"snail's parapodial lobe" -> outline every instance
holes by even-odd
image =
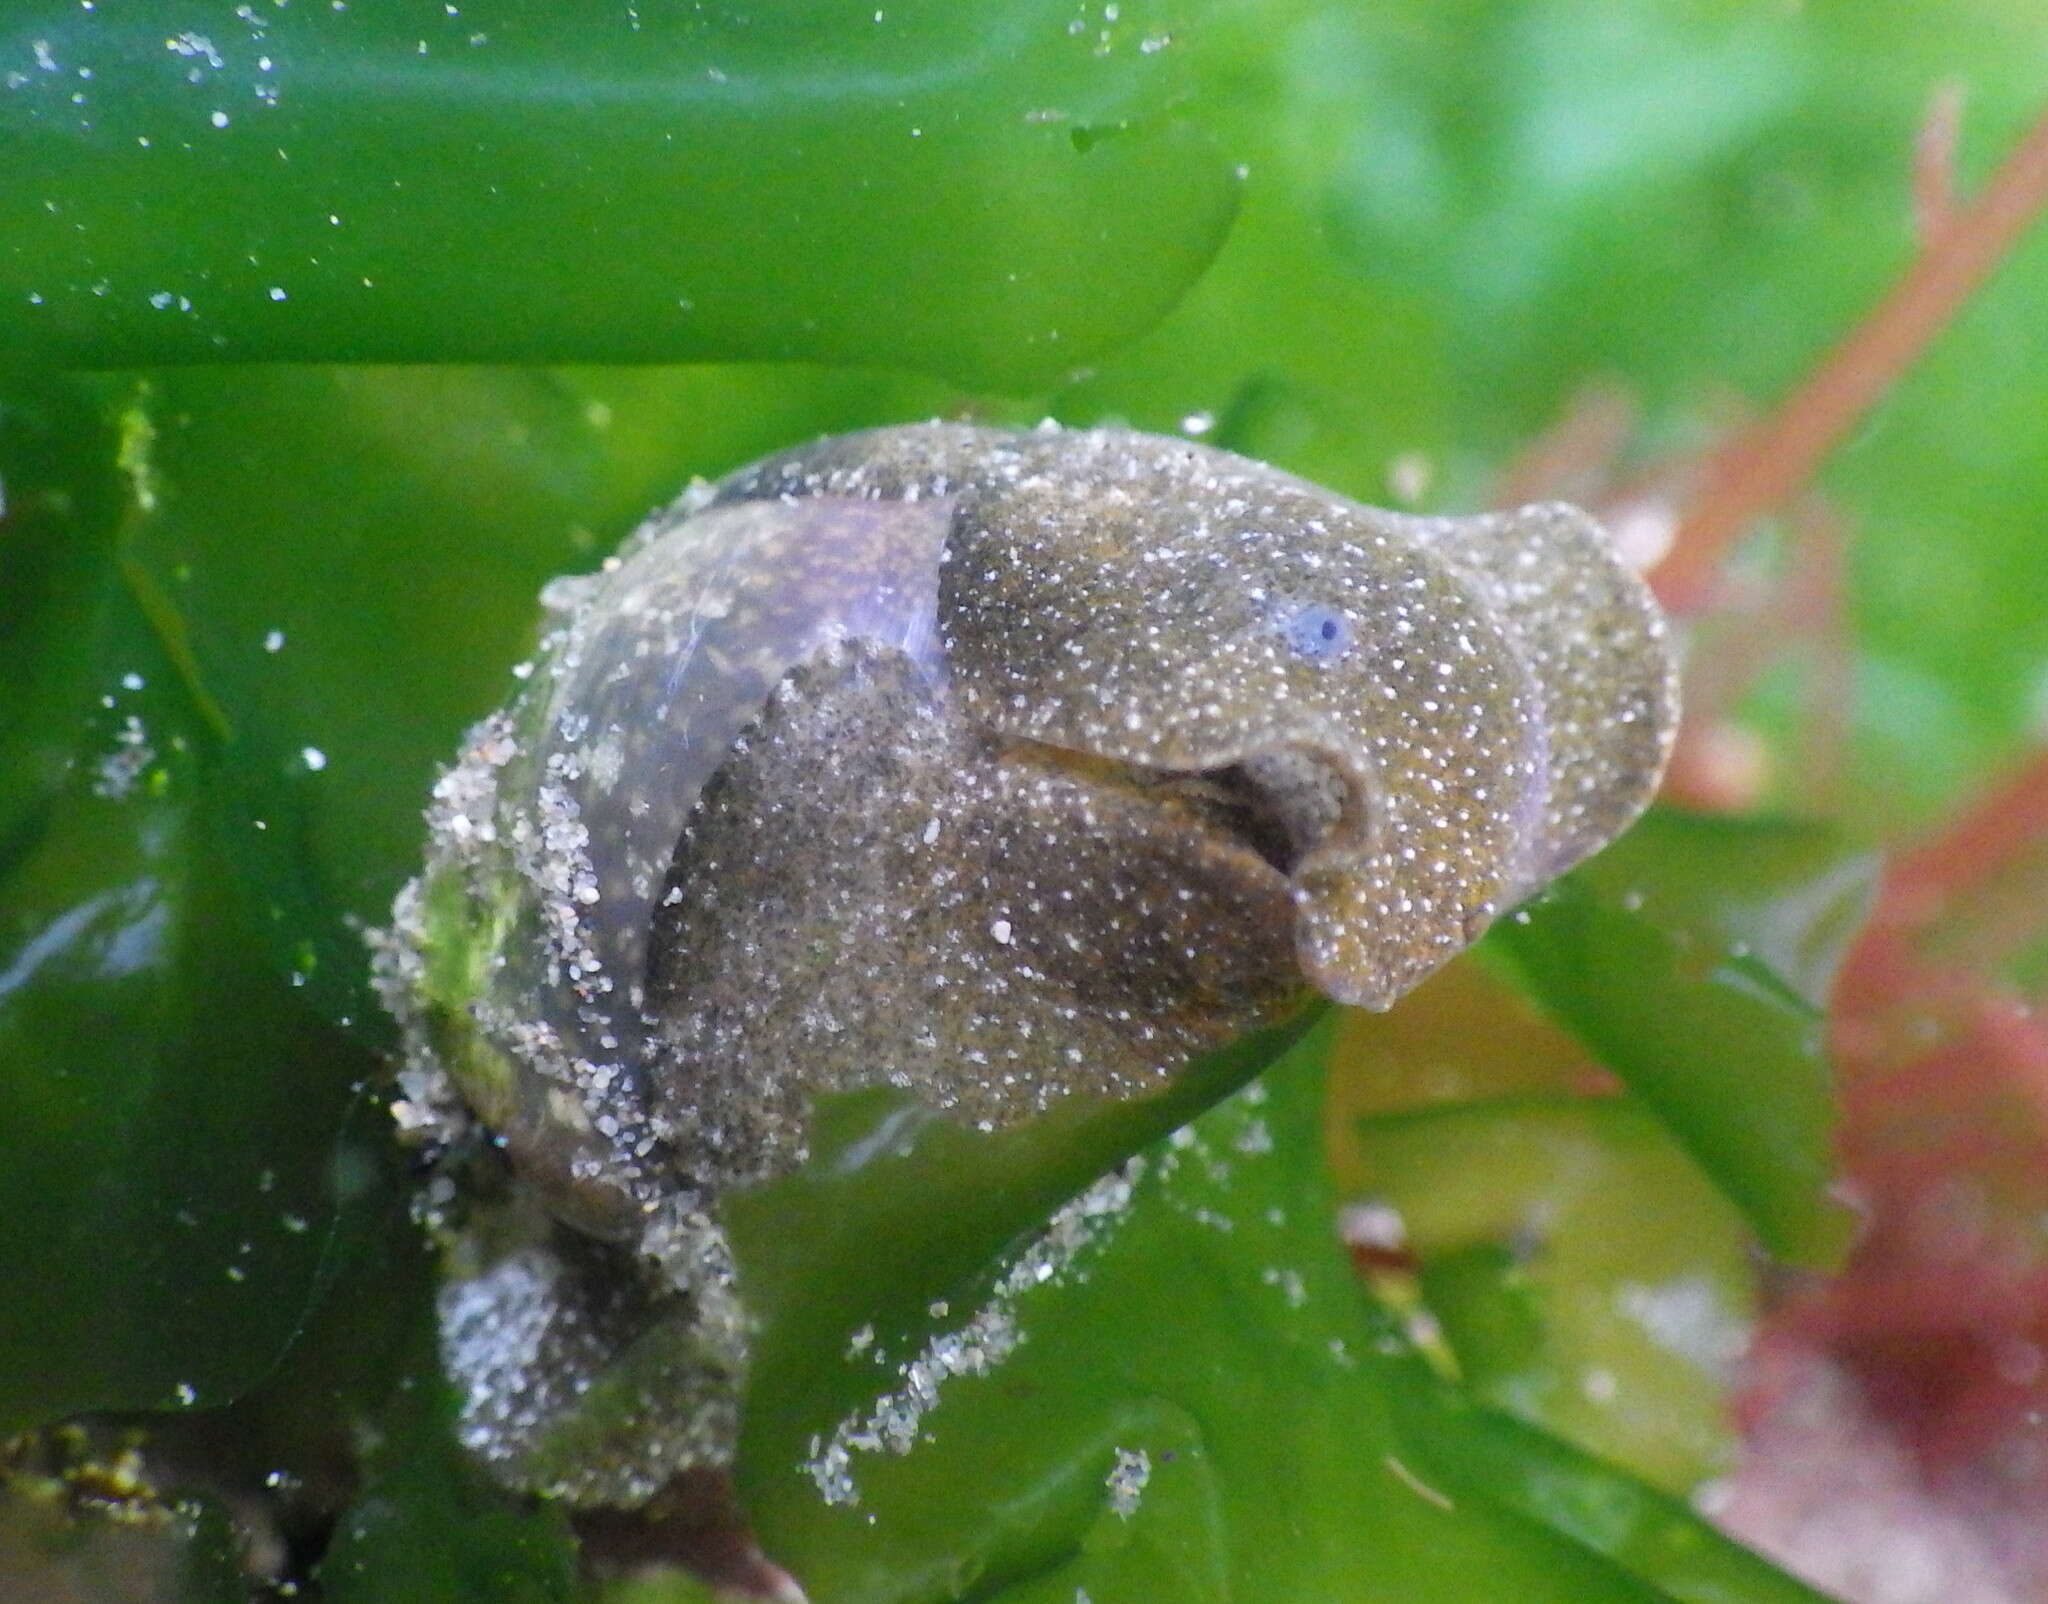
[[[1523,825],[1524,849],[1511,900],[1519,900],[1611,842],[1644,808],[1668,756],[1677,710],[1676,672],[1663,616],[1640,578],[1622,563],[1604,529],[1577,507],[1552,502],[1487,516],[1407,520],[1418,541],[1449,565],[1502,625],[1537,684],[1548,774],[1541,823]]]
[[[1289,1011],[1310,986],[1343,1001],[1383,1007],[1474,940],[1500,911],[1612,838],[1648,803],[1676,722],[1671,654],[1655,604],[1591,519],[1562,506],[1457,520],[1382,513],[1222,450],[1123,431],[1001,431],[935,423],[824,440],[753,466],[651,520],[599,574],[551,586],[552,625],[509,708],[480,725],[435,792],[426,870],[400,900],[382,968],[411,1053],[400,1117],[429,1134],[480,1123],[503,1148],[526,1200],[468,1239],[445,1344],[480,1451],[512,1483],[608,1499],[729,1451],[748,1328],[714,1213],[718,1193],[801,1164],[815,1095],[883,1084],[983,1128],[1024,1120],[1064,1099],[1139,1097],[1168,1083],[1195,1054]],[[679,1364],[704,1382],[686,1416],[650,1406],[639,1458],[629,1418],[606,1422],[603,1474],[574,1474],[586,1369],[669,1375]],[[629,1298],[600,1295],[590,1266],[643,1277]],[[563,1231],[619,1244],[585,1255]]]
[[[1291,956],[1291,898],[1286,878],[1227,824],[1227,809],[1119,766],[1079,763],[1065,750],[1014,742],[965,721],[901,655],[854,641],[793,675],[711,785],[684,833],[657,916],[650,1002],[660,1028],[659,1110],[684,1167],[722,1184],[761,1179],[800,1162],[808,1100],[817,1093],[883,1082],[982,1128],[1015,1123],[1070,1095],[1129,1096],[1158,1088],[1194,1054],[1287,1011],[1302,990]]]

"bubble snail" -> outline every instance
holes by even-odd
[[[827,439],[747,468],[652,518],[599,573],[550,585],[551,626],[510,707],[483,722],[433,791],[426,869],[400,896],[379,959],[381,989],[406,1034],[400,1125],[443,1149],[484,1132],[513,1181],[485,1219],[456,1238],[441,1307],[444,1359],[464,1399],[462,1437],[506,1483],[592,1505],[642,1503],[677,1472],[730,1459],[747,1361],[749,1317],[715,1210],[720,1194],[803,1163],[814,1096],[881,1083],[983,1130],[1006,1127],[1072,1098],[1124,1099],[1158,1091],[1198,1054],[1294,1011],[1309,992],[1382,1009],[1471,943],[1497,915],[1615,837],[1647,805],[1673,734],[1676,688],[1663,618],[1594,521],[1562,504],[1468,518],[1397,516],[1199,443],[1115,430],[1016,432],[931,423]],[[624,1375],[632,1429],[577,1424],[592,1377]]]

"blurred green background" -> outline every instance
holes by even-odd
[[[0,1436],[82,1412],[152,1431],[154,1481],[191,1495],[155,1543],[114,1558],[18,1497],[0,1524],[0,1580],[59,1562],[77,1597],[241,1597],[222,1508],[267,1534],[263,1563],[344,1599],[566,1598],[576,1586],[562,1519],[494,1494],[449,1444],[424,1321],[431,1283],[379,1102],[386,1029],[366,991],[364,939],[417,859],[425,789],[532,644],[538,586],[598,558],[682,486],[814,433],[936,415],[1182,430],[1385,505],[1464,512],[1531,480],[1657,526],[1702,450],[1788,392],[1913,258],[1912,150],[1937,95],[1960,94],[1959,184],[1966,193],[2016,141],[2045,96],[2048,12],[2016,2],[992,0],[667,8],[522,0],[348,7],[20,3],[0,25]],[[1481,997],[1422,1026],[1411,1082],[1377,1024],[1345,1022],[1276,1071],[1281,1172],[1235,1186],[1155,1173],[1106,1273],[1048,1307],[1014,1386],[967,1380],[953,1435],[875,1472],[874,1529],[799,1498],[787,1457],[741,1467],[770,1544],[836,1599],[1481,1598],[1801,1598],[1710,1536],[1673,1501],[1731,1462],[1725,1391],[1758,1295],[1757,1246],[1810,1265],[1834,1253],[1818,1008],[1872,873],[1859,849],[1928,826],[2041,738],[2048,716],[2048,235],[2027,239],[1817,481],[1846,542],[1841,639],[1790,630],[1759,655],[1741,607],[1797,581],[1798,531],[1768,528],[1736,555],[1728,605],[1692,631],[1693,674],[1740,660],[1717,710],[1754,746],[1750,807],[1796,806],[1828,827],[1662,821],[1451,981]],[[1360,1292],[1330,1242],[1336,1204],[1370,1195],[1409,1215],[1414,1262]],[[1724,1343],[1703,1357],[1615,1314],[1629,1288],[1687,1286]],[[1164,1471],[1136,1521],[1102,1512],[1110,1452],[1144,1443]],[[1318,1348],[1378,1358],[1284,1385],[1311,1339],[1259,1303],[1299,1284]],[[111,1448],[21,1449],[15,1484],[78,1487]],[[1598,1102],[1533,996],[1631,1090]],[[796,1443],[830,1390],[779,1402],[761,1440]],[[1225,1152],[1255,1115],[1233,1102],[1202,1141]],[[1452,1039],[1471,1011],[1500,1025],[1476,1047]]]

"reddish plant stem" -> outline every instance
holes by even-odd
[[[1949,900],[2003,872],[2014,858],[2048,836],[2048,753],[2043,753],[1936,839],[1906,855],[1894,868],[1886,899],[1888,923],[1921,924],[1939,916]]]
[[[1761,424],[1737,436],[1710,461],[1702,487],[1652,582],[1665,603],[1680,612],[1698,611],[1708,599],[1723,553],[1736,537],[1808,482],[1823,459],[1913,362],[2024,233],[2048,200],[2048,114],[2044,112],[1975,199],[1955,209],[1882,302],[1834,348],[1798,391]]]

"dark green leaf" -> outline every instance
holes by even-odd
[[[576,1595],[576,1548],[561,1510],[513,1498],[491,1482],[454,1439],[455,1401],[437,1366],[431,1299],[416,1304],[413,1334],[387,1405],[377,1422],[376,1445],[366,1457],[365,1482],[343,1517],[317,1572],[323,1597],[332,1604],[565,1604]]]
[[[250,7],[233,16],[195,0],[132,10],[46,1],[13,9],[0,33],[0,127],[11,169],[0,193],[0,353],[18,362],[103,367],[182,361],[661,361],[798,358],[911,366],[998,388],[1044,382],[1153,323],[1214,255],[1235,205],[1228,163],[1173,109],[1187,88],[1171,38],[1185,9],[1166,0],[1132,0],[1081,25],[1068,0],[900,0],[883,7],[837,0],[751,10],[471,1],[426,13],[365,6]]]
[[[856,1330],[899,1349],[922,1341],[942,1320],[931,1312],[1090,1181],[1234,1089],[1294,1042],[1317,1014],[1312,1013],[1211,1055],[1165,1094],[1127,1104],[1066,1107],[1011,1131],[986,1136],[882,1092],[826,1101],[820,1110],[815,1159],[796,1176],[726,1200],[720,1211],[734,1241],[750,1306],[759,1318],[744,1453],[749,1463],[788,1464],[872,1385],[872,1365],[847,1349]]]
[[[1443,1391],[1404,1394],[1402,1421],[1421,1468],[1451,1495],[1513,1511],[1566,1536],[1658,1587],[1661,1598],[1696,1604],[1825,1604],[1824,1597],[1710,1527],[1683,1501],[1634,1480],[1550,1435]]]
[[[1646,1603],[1669,1596],[1650,1581],[1663,1557],[1631,1550],[1620,1567],[1598,1557],[1553,1509],[1514,1513],[1489,1498],[1447,1498],[1411,1453],[1404,1416],[1425,1420],[1439,1384],[1355,1281],[1335,1242],[1320,1150],[1321,1060],[1328,1038],[1319,1031],[1232,1101],[1144,1153],[1127,1189],[1112,1180],[1056,1219],[1054,1238],[1024,1242],[957,1283],[918,1320],[864,1329],[832,1351],[831,1418],[813,1424],[810,1401],[756,1387],[755,1409],[800,1412],[800,1424],[752,1424],[741,1482],[767,1545],[817,1596],[837,1601],[985,1599],[1024,1604],[1337,1598],[1407,1604],[1488,1598]],[[1757,1586],[1729,1591],[1730,1603],[1806,1596]],[[892,1272],[886,1246],[871,1266],[878,1280]],[[1694,1522],[1696,1545],[1729,1547]]]
[[[129,679],[109,684],[107,709],[70,788],[43,814],[0,888],[0,1117],[11,1146],[0,1176],[0,1433],[85,1408],[174,1408],[223,1402],[264,1376],[290,1341],[345,1248],[346,1221],[383,1182],[367,1133],[382,1124],[358,1093],[373,1064],[333,1037],[261,960],[251,917],[199,805],[211,743],[171,668],[132,613],[118,632]]]
[[[113,589],[117,529],[130,487],[119,466],[119,440],[112,422],[84,387],[53,380],[15,386],[0,396],[0,874],[26,845],[32,814],[58,791],[84,738],[107,604]]]

